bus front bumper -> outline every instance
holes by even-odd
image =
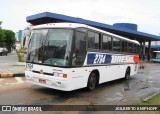
[[[34,73],[30,71],[25,71],[25,77],[27,78],[28,82],[38,85],[54,89],[65,91],[70,91],[74,90],[70,88],[68,84],[70,82],[66,79],[62,79],[62,77],[47,76],[47,75],[40,74]]]

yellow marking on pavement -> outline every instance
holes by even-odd
[[[4,73],[0,75],[2,76],[0,77],[4,78],[9,77],[13,77],[13,74]]]

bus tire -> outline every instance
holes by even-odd
[[[97,82],[97,80],[96,73],[92,72],[94,73],[91,73],[88,80],[87,87],[88,91],[91,91],[95,89]]]
[[[125,79],[128,80],[130,79],[130,68],[128,67],[125,74]]]

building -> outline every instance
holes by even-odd
[[[20,49],[22,47],[26,47],[27,49],[30,38],[30,36],[32,29],[32,25],[30,25],[23,30],[19,30],[19,31],[15,33],[16,43],[15,42],[16,49]]]
[[[31,33],[32,29],[32,25],[30,25],[24,29],[22,33],[22,37],[21,46],[27,48],[29,43]]]

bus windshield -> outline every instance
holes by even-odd
[[[27,59],[28,62],[40,63],[43,64],[59,66],[68,66],[70,62],[69,62],[71,55],[70,56],[73,33],[73,30],[67,29],[40,29],[38,30],[33,30],[32,37],[31,35],[31,40],[29,45]]]
[[[153,52],[153,54],[152,58],[155,59],[160,59],[160,52]]]

